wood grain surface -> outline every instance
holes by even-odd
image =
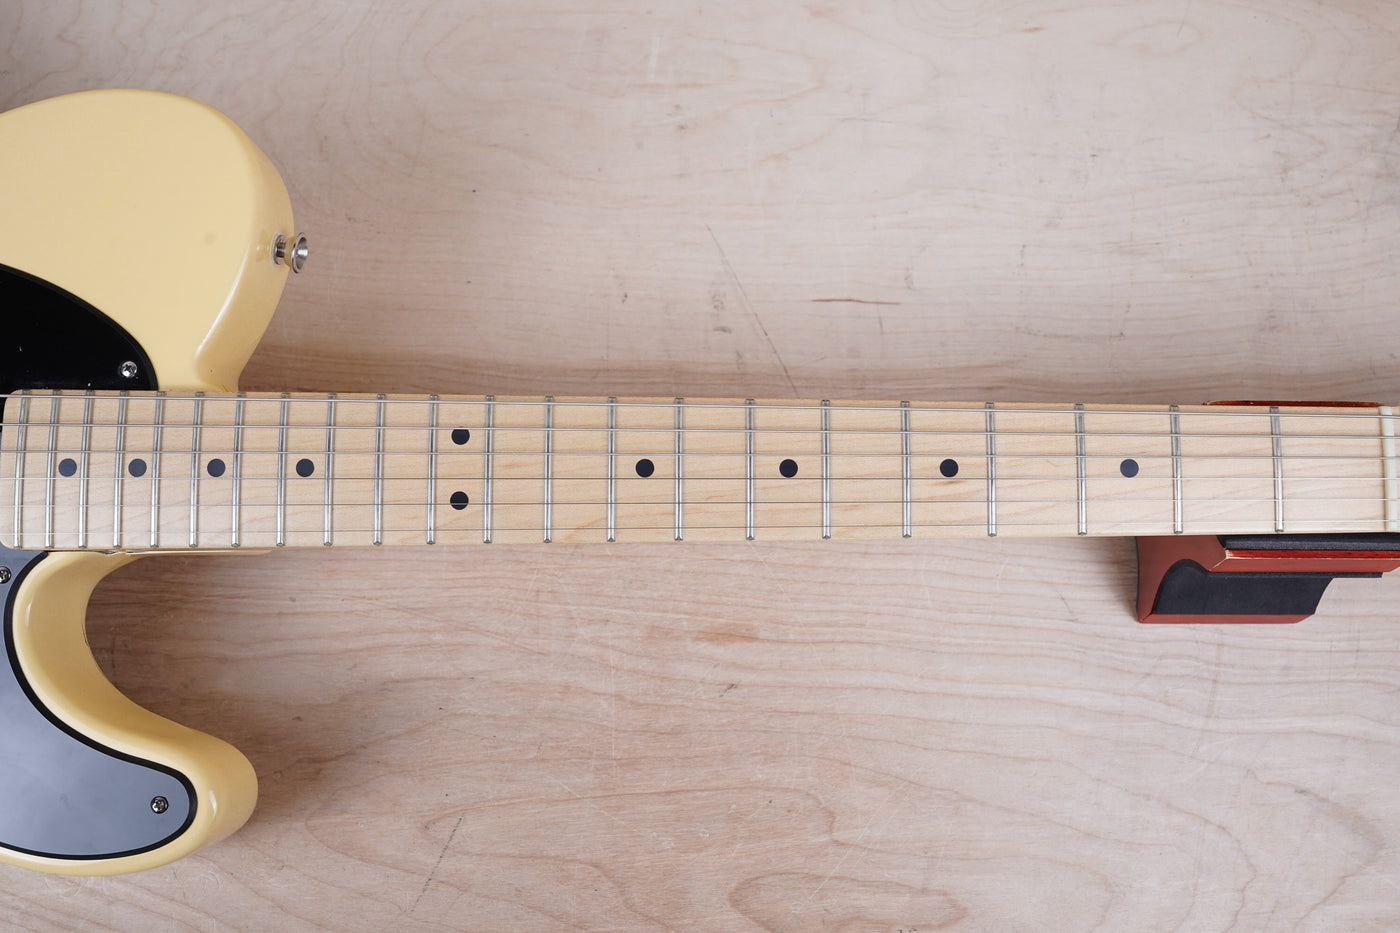
[[[313,251],[243,379],[249,390],[1194,403],[1210,398],[1398,399],[1400,260],[1400,9],[1379,0],[1101,3],[1088,0],[858,4],[423,2],[325,4],[21,0],[0,6],[0,107],[94,86],[140,86],[182,92],[225,110],[281,167]],[[134,877],[79,880],[0,870],[3,924],[15,929],[783,931],[1393,930],[1400,926],[1400,580],[1336,582],[1315,619],[1290,628],[1144,627],[1132,621],[1132,542],[1110,540],[506,546],[144,559],[100,587],[90,617],[90,643],[114,683],[143,706],[234,742],[258,767],[263,798],[247,828],[195,857]]]

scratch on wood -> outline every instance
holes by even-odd
[[[815,298],[810,300],[813,303],[845,303],[884,306],[897,306],[902,304],[902,302],[896,301],[888,301],[853,298]]]
[[[409,911],[411,913],[415,910],[436,877],[446,853],[451,846],[456,834],[465,818],[465,813],[458,819],[441,850],[433,868]]]
[[[779,365],[792,393],[798,394],[788,369],[768,331],[748,297],[745,290],[723,248],[710,226],[706,223],[705,228],[715,245],[727,276],[737,292],[744,308],[753,319],[773,356]]]

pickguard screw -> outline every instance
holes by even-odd
[[[120,365],[119,370],[120,375],[126,379],[134,378],[137,374],[138,368],[135,362],[131,361],[125,361]]]
[[[151,801],[150,805],[153,812],[157,814],[161,814],[167,811],[169,806],[168,800],[163,796],[156,796]]]
[[[8,584],[12,578],[12,574],[9,568],[7,567],[0,566],[0,585]]]

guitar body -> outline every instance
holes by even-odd
[[[0,392],[28,389],[229,391],[266,327],[286,279],[287,266],[273,262],[274,238],[293,233],[288,196],[272,164],[229,119],[190,100],[154,92],[111,90],[68,95],[0,114],[0,202],[6,209],[0,228],[0,303],[6,321],[0,349]],[[256,800],[256,778],[246,758],[228,744],[148,713],[121,695],[103,676],[86,644],[85,615],[90,592],[104,576],[134,558],[122,553],[18,551],[0,547],[0,600],[6,656],[0,676],[0,860],[69,874],[111,874],[162,865],[234,830],[246,820]]]

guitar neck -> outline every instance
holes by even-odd
[[[1391,409],[1382,407],[1020,405],[727,400],[341,396],[43,392],[6,397],[0,443],[0,541],[11,548],[129,550],[303,546],[612,541],[1361,532],[1400,531],[1400,497]]]

